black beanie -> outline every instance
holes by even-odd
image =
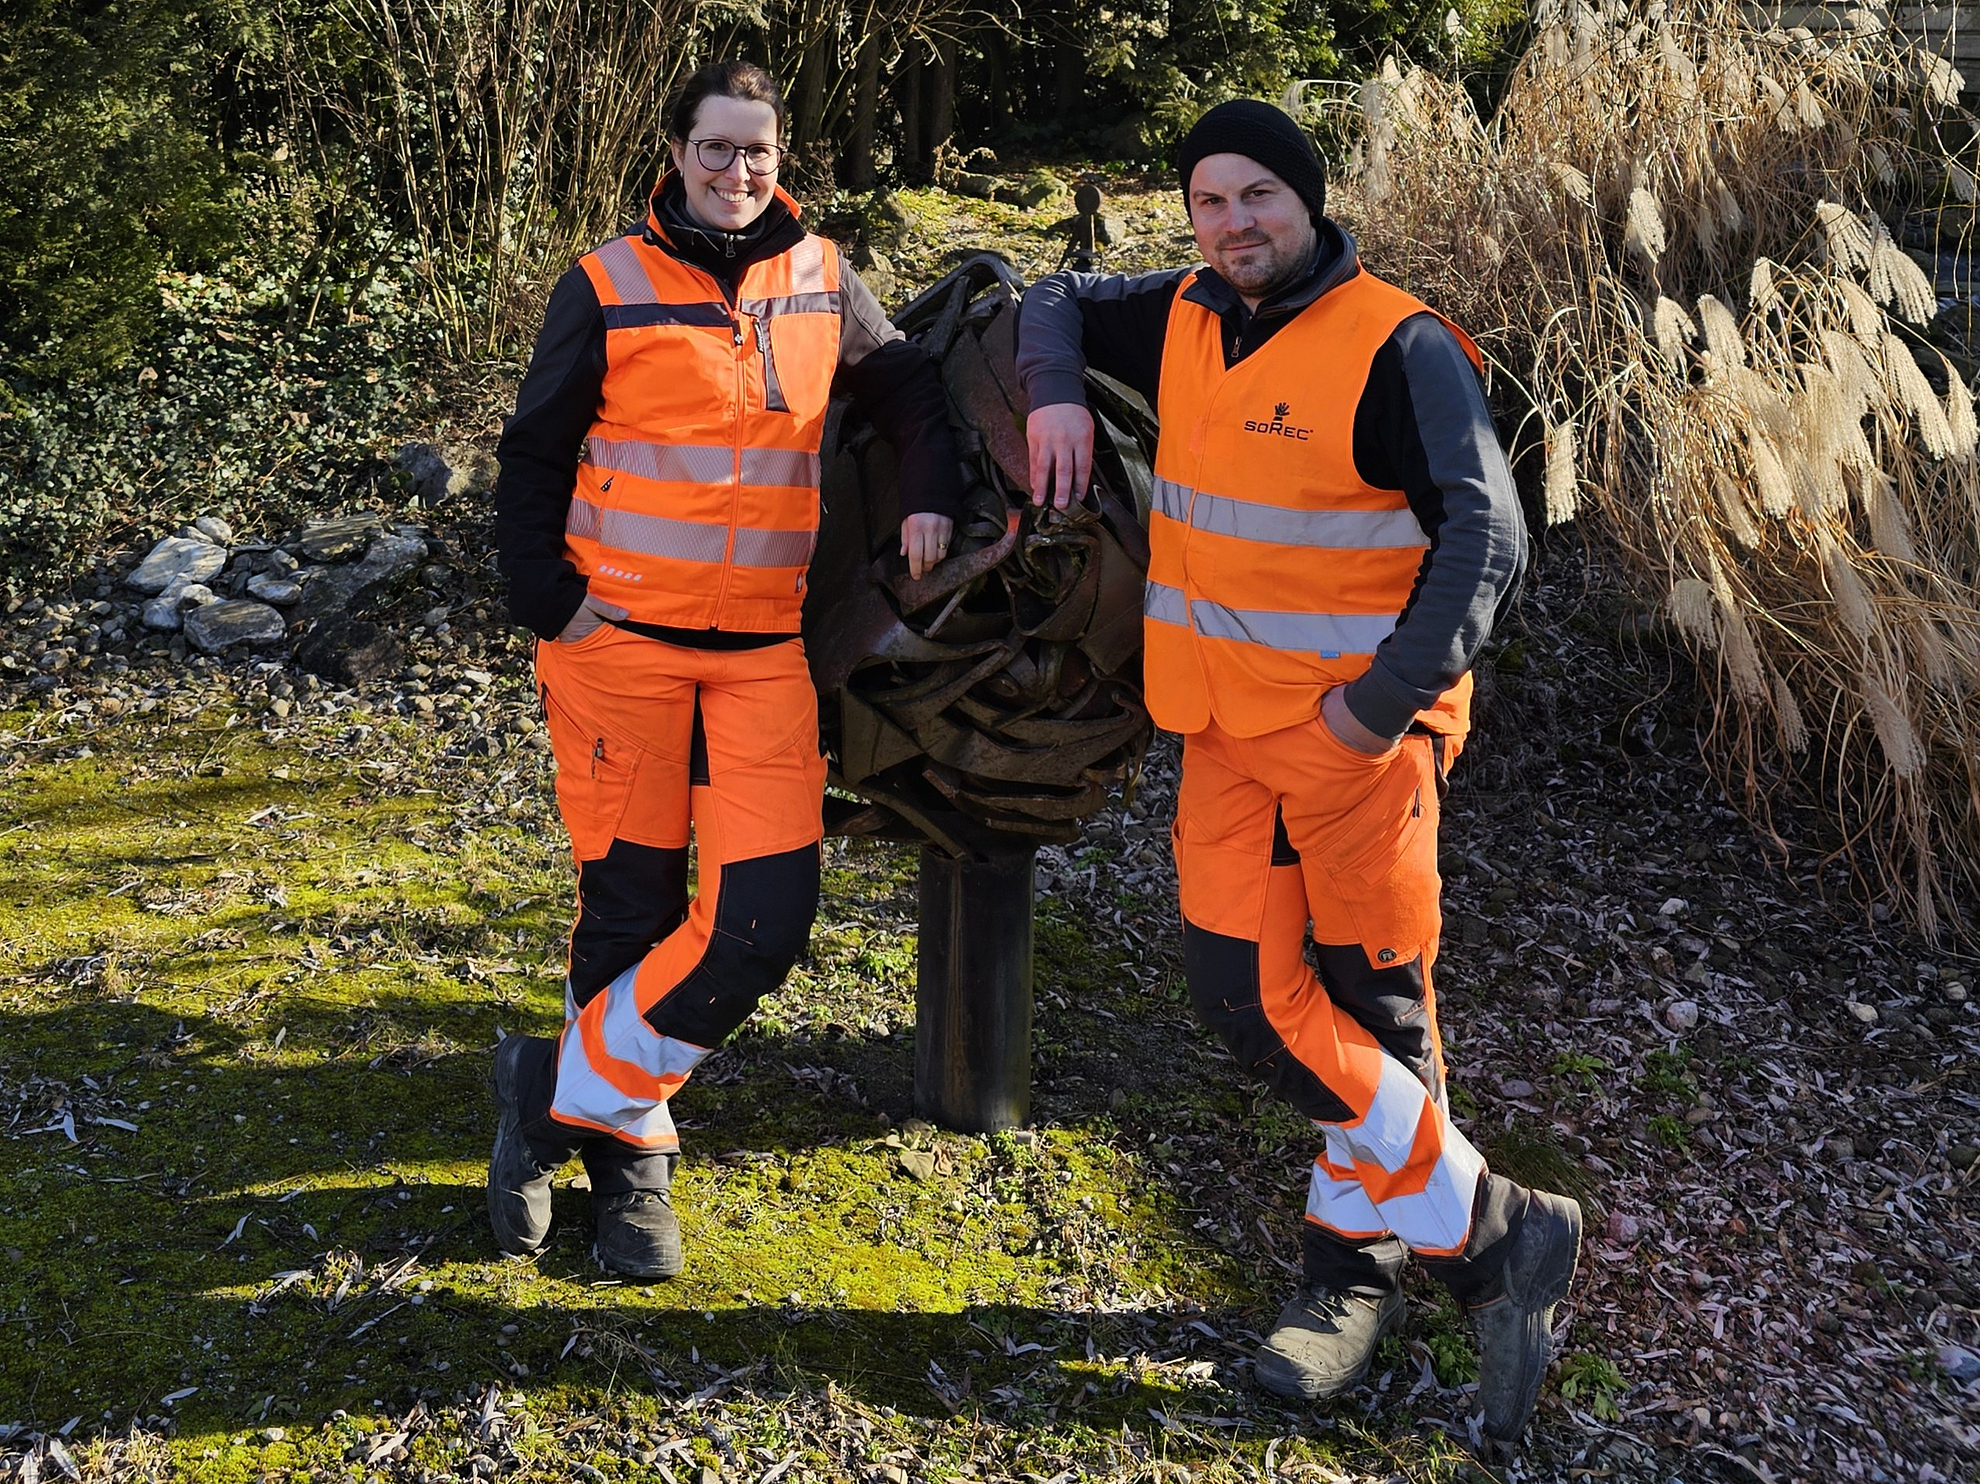
[[[1198,162],[1209,156],[1225,153],[1239,154],[1256,161],[1284,180],[1305,203],[1316,222],[1325,212],[1325,171],[1307,136],[1297,123],[1280,108],[1260,100],[1242,99],[1221,103],[1205,113],[1187,133],[1178,148],[1178,165],[1187,210],[1191,177]]]

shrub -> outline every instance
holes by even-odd
[[[1524,407],[1544,466],[1546,520],[1588,519],[1624,574],[1691,649],[1717,709],[1705,753],[1762,830],[1783,787],[1820,788],[1866,892],[1891,900],[1929,935],[1948,925],[1969,934],[1980,869],[1980,439],[1967,380],[1931,342],[1934,288],[1889,226],[1907,210],[1948,198],[1972,219],[1975,120],[1959,106],[1959,76],[1865,8],[1834,31],[1783,30],[1734,0],[1594,5],[1550,0],[1496,110],[1482,118],[1461,86],[1420,70],[1392,67],[1365,87],[1355,122],[1362,239],[1372,264],[1479,332],[1507,397]]]

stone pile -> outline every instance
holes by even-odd
[[[176,659],[256,653],[267,659],[289,654],[302,669],[341,686],[355,685],[398,667],[403,657],[399,637],[373,615],[423,586],[430,604],[417,620],[430,629],[442,628],[450,609],[442,594],[456,586],[444,544],[426,526],[400,522],[382,514],[359,513],[312,521],[275,539],[242,539],[224,518],[209,513],[124,560],[125,571],[98,588],[95,602],[67,604],[34,598],[16,607],[31,631],[26,645],[0,660],[0,668],[32,668],[34,689],[53,689],[70,670],[124,669],[137,649],[164,650]],[[451,458],[430,444],[414,444],[400,453],[399,466],[426,507],[489,488],[493,462],[480,454]]]

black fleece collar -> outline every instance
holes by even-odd
[[[803,241],[806,233],[780,193],[757,219],[737,233],[702,227],[687,210],[683,183],[677,174],[669,171],[654,192],[645,236],[675,257],[711,275],[733,292],[747,266],[789,251]]]

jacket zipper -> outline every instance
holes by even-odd
[[[719,628],[731,582],[740,511],[740,494],[744,420],[746,408],[746,378],[743,349],[745,341],[737,306],[742,298],[742,280],[737,281],[734,301],[718,279],[695,265],[682,262],[684,266],[706,278],[716,289],[728,313],[735,359],[736,410],[732,454],[731,502],[724,564],[710,629]],[[743,278],[747,277],[749,269],[745,268]]]

